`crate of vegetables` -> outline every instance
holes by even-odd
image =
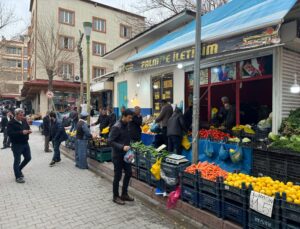
[[[285,191],[291,193],[292,190],[296,190],[293,192],[296,194],[287,195],[287,193],[283,193],[282,198],[281,206],[282,210],[282,221],[287,224],[296,224],[300,225],[300,195],[298,194],[300,190],[297,186],[292,186],[292,184],[293,183],[289,182],[286,184],[291,186],[291,188],[290,189],[286,189]],[[296,189],[297,187],[298,189],[298,190]]]
[[[206,139],[211,139],[211,140],[220,142],[221,141],[226,141],[229,137],[230,139],[230,134],[222,132],[222,131],[215,129],[208,129],[210,130],[201,129],[199,132],[199,138]]]

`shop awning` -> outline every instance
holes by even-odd
[[[251,0],[247,1],[243,0],[233,0],[228,3],[207,14],[202,17],[202,42],[212,42],[221,39],[253,31],[282,23],[284,18],[291,9],[296,4],[297,0]],[[195,44],[195,20],[185,26],[163,37],[150,45],[140,52],[126,60],[126,64],[149,57],[191,46]]]

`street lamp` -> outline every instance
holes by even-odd
[[[291,86],[290,91],[291,93],[296,94],[300,93],[300,86],[297,82],[297,75],[295,72],[294,79],[294,84]]]
[[[86,84],[87,90],[86,89],[87,97],[87,113],[89,114],[87,122],[90,124],[90,114],[91,108],[90,103],[91,105],[90,90],[90,37],[92,29],[92,23],[90,22],[84,22],[83,24],[84,30],[85,36],[86,34],[87,50],[87,86]]]

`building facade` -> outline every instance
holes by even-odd
[[[125,11],[91,1],[85,0],[57,0],[53,1],[41,0],[31,0],[30,4],[31,20],[31,25],[29,29],[30,40],[29,45],[30,58],[29,63],[30,68],[29,73],[30,80],[23,85],[22,94],[31,103],[35,113],[45,114],[49,106],[49,102],[46,95],[48,88],[48,77],[45,65],[50,64],[55,65],[54,71],[53,86],[54,97],[53,101],[57,110],[63,110],[69,105],[73,105],[78,104],[80,84],[80,71],[79,56],[77,50],[77,44],[80,37],[79,31],[84,31],[83,22],[92,22],[92,29],[90,43],[90,78],[94,79],[113,71],[113,66],[111,60],[104,60],[101,56],[132,37],[143,29],[144,21],[144,17]],[[87,48],[85,36],[82,41],[83,59],[83,77],[85,83],[86,81],[87,69],[86,65],[87,55]],[[102,91],[93,91],[93,105],[101,105]],[[52,50],[56,50],[47,57],[44,46],[54,42]]]
[[[24,37],[19,38],[21,39],[11,40],[7,40],[3,39],[0,43],[0,82],[1,80],[0,87],[0,99],[15,99],[20,100],[21,90],[23,85],[23,81],[26,81],[28,76],[28,54],[27,43]]]

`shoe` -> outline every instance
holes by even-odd
[[[8,147],[3,147],[0,149],[6,149]]]
[[[16,179],[16,182],[19,183],[25,183],[25,180],[21,177],[20,177]]]
[[[54,161],[57,163],[61,161],[61,159],[57,160]]]
[[[50,153],[53,151],[51,150],[46,150],[43,152]]]
[[[56,162],[55,161],[51,161],[49,165],[51,167],[53,167],[54,166]]]
[[[123,201],[134,201],[134,198],[130,197],[127,193],[126,195],[122,195],[121,198]]]
[[[22,178],[24,178],[24,174],[22,172],[20,176]]]
[[[125,205],[125,202],[119,197],[114,197],[113,200],[114,203],[121,205]]]

